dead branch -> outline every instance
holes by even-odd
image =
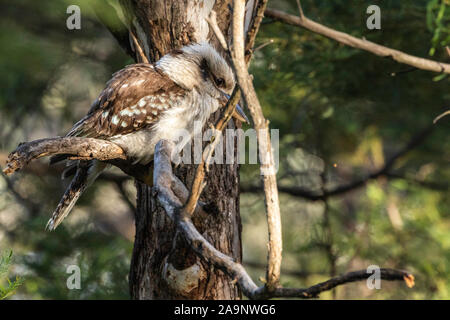
[[[139,63],[149,63],[149,61],[144,52],[138,40],[132,31],[129,31],[130,37],[133,41],[133,43],[136,53],[136,58]]]
[[[25,143],[19,144],[18,148],[9,154],[3,173],[7,175],[11,174],[21,169],[33,160],[43,157],[61,154],[69,155],[68,159],[85,160],[100,160],[116,166],[128,175],[148,185],[152,186],[151,175],[148,168],[152,165],[131,164],[123,150],[117,145],[106,140],[90,138],[68,137],[56,137],[37,140]]]
[[[57,137],[37,140],[20,144],[17,149],[10,153],[7,160],[6,166],[2,171],[7,175],[21,169],[31,161],[46,156],[50,156],[60,154],[65,154],[72,155],[77,159],[87,160],[96,159],[103,161],[118,159],[125,160],[126,158],[123,150],[115,144],[104,140],[89,138],[67,137]]]
[[[228,45],[223,34],[220,29],[217,23],[217,18],[216,11],[212,10],[209,17],[206,20],[213,31],[218,40],[222,47],[225,51],[228,51]]]
[[[264,189],[266,200],[265,202],[269,233],[267,279],[265,288],[269,291],[273,291],[278,286],[280,275],[282,244],[281,222],[278,195],[275,166],[268,127],[268,122],[264,117],[261,106],[253,86],[252,80],[248,72],[245,56],[244,38],[243,29],[244,31],[245,0],[234,0],[232,24],[233,40],[231,54],[235,72],[245,101],[250,111],[257,134],[259,149],[259,156],[261,163],[261,177],[263,181]],[[262,1],[262,6],[259,10],[264,10],[266,2]],[[252,29],[258,30],[259,23],[257,27]]]
[[[367,51],[379,56],[392,59],[396,62],[409,65],[419,69],[440,73],[445,73],[450,74],[450,64],[448,64],[432,60],[418,57],[407,54],[398,50],[393,49],[362,39],[357,38],[343,32],[338,31],[311,20],[305,16],[299,17],[285,13],[281,11],[273,9],[265,9],[265,16],[282,22],[288,24],[301,27],[313,32],[334,40],[349,46]]]
[[[178,180],[174,179],[171,164],[171,156],[173,148],[173,143],[162,139],[155,147],[154,164],[154,189],[157,195],[158,202],[162,205],[170,218],[175,222],[177,227],[188,243],[192,248],[201,258],[224,271],[233,279],[237,279],[244,293],[250,296],[257,288],[242,266],[232,260],[233,259],[215,249],[196,229],[191,220],[191,216],[186,214],[182,215],[181,211],[185,209],[182,202],[174,193],[172,188],[185,189],[185,186]]]
[[[372,274],[367,272],[367,270],[361,270],[357,271],[351,272],[333,278],[305,289],[278,288],[273,295],[276,297],[295,297],[307,299],[310,298],[317,298],[320,293],[330,290],[338,286],[352,282],[364,280],[370,277]],[[380,277],[382,280],[395,281],[405,281],[406,285],[410,288],[414,286],[414,276],[408,272],[392,269],[380,268]]]
[[[183,215],[192,216],[197,203],[204,185],[203,181],[205,176],[205,171],[209,163],[210,158],[214,150],[216,145],[221,139],[213,139],[210,143],[205,149],[204,153],[202,157],[201,162],[198,166],[196,170],[195,177],[191,189],[189,198],[185,206],[183,211]],[[233,113],[240,98],[240,92],[236,86],[233,92],[231,97],[225,106],[225,110],[223,114],[219,119],[216,124],[214,130],[221,133],[225,128],[231,118]]]
[[[348,273],[331,279],[306,289],[296,288],[282,288],[278,286],[271,291],[267,290],[265,286],[258,287],[253,281],[241,264],[236,262],[230,257],[222,253],[216,249],[200,234],[193,224],[190,216],[182,213],[185,208],[183,205],[183,199],[179,198],[173,190],[182,190],[182,194],[186,195],[188,191],[181,181],[177,179],[172,170],[171,161],[171,155],[174,147],[173,143],[165,140],[160,140],[155,148],[154,165],[154,190],[156,193],[159,204],[163,206],[168,216],[176,225],[177,229],[197,255],[203,260],[226,273],[230,278],[238,284],[244,294],[251,299],[268,299],[278,297],[316,298],[321,292],[329,290],[335,287],[347,283],[367,279],[371,274],[364,270]],[[407,272],[390,269],[381,269],[380,278],[384,280],[404,280],[408,286],[412,286],[414,278],[413,275]]]
[[[268,0],[259,0],[256,5],[255,12],[252,18],[252,22],[247,33],[245,44],[245,60],[248,66],[252,57],[253,49],[255,44],[256,34],[258,33],[264,14]]]
[[[443,118],[448,115],[450,115],[450,110],[448,110],[438,116],[433,120],[433,124],[435,124]]]

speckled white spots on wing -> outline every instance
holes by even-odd
[[[131,110],[127,108],[128,109],[125,109],[121,111],[120,110],[120,115],[123,116],[131,116],[133,115],[133,111],[131,111]]]
[[[125,84],[124,85],[123,83],[122,88],[126,88],[130,85],[127,83]]]
[[[104,119],[109,115],[109,111],[106,111],[102,113],[102,118]]]
[[[124,121],[121,123],[122,128],[123,127],[127,127],[128,125],[128,123]]]
[[[144,107],[147,103],[145,99],[146,98],[142,98],[138,103],[139,107]]]
[[[114,115],[111,120],[112,124],[116,125],[118,124],[120,119],[119,118],[117,115]]]
[[[145,80],[142,79],[137,81],[136,80],[135,85],[141,85]]]

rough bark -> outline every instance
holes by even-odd
[[[140,182],[136,182],[137,191],[136,234],[129,279],[131,298],[136,299],[239,299],[241,294],[236,284],[231,282],[227,275],[210,267],[196,256],[176,233],[173,224],[164,211],[158,204],[150,187]],[[216,41],[205,20],[213,7],[218,14],[218,23],[223,33],[228,35],[231,14],[228,8],[229,1],[180,1],[137,0],[120,2],[124,12],[131,39],[135,38],[133,45],[136,61],[143,61],[138,52],[143,52],[150,62],[154,62],[169,51],[192,42],[209,41],[215,45]],[[212,165],[206,179],[207,185],[200,200],[205,203],[206,216],[193,218],[196,227],[215,248],[232,257],[237,261],[241,261],[241,225],[239,213],[239,178],[237,165]],[[174,171],[189,189],[196,169],[194,165],[182,165]],[[235,125],[230,122],[229,129]]]

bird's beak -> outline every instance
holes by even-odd
[[[250,124],[250,122],[243,110],[241,106],[238,103],[232,115],[234,118],[242,122],[244,122],[248,124]],[[225,104],[227,103],[231,96],[223,92],[222,93],[226,99]]]
[[[246,115],[239,104],[237,104],[235,109],[232,115],[234,118],[242,122],[244,122],[248,124],[250,124],[250,122]]]

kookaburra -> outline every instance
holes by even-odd
[[[197,120],[203,125],[213,112],[224,106],[235,85],[234,77],[231,69],[223,57],[207,43],[188,45],[167,54],[154,64],[136,64],[128,66],[114,74],[93,104],[86,116],[76,123],[66,136],[77,137],[88,137],[108,140],[120,146],[134,163],[147,164],[152,161],[155,145],[161,139],[171,140],[178,139],[177,135],[180,129],[186,130],[192,137],[199,126],[193,125]],[[77,172],[59,203],[47,225],[48,230],[54,230],[69,213],[80,196],[108,165],[96,160],[76,162],[72,167]],[[247,120],[239,106],[233,115],[240,120]],[[56,155],[51,162],[55,162],[64,158]]]

